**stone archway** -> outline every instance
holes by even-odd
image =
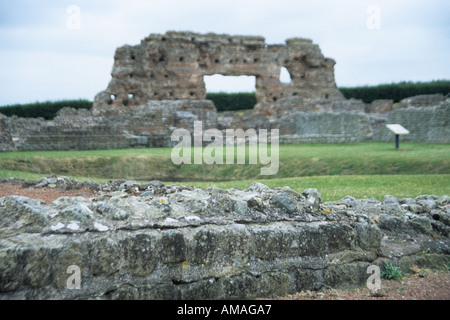
[[[286,45],[266,45],[264,37],[252,36],[237,36],[210,34],[200,34],[189,32],[168,32],[164,35],[152,34],[135,46],[122,46],[116,50],[112,78],[107,88],[96,96],[93,108],[124,107],[131,107],[144,104],[151,100],[205,100],[206,92],[203,76],[219,74],[231,76],[256,76],[255,86],[257,103],[274,103],[286,97],[295,96],[314,99],[343,99],[335,84],[334,75],[334,60],[324,57],[319,48],[308,39],[296,38],[286,40]],[[280,82],[280,68],[286,68],[291,76],[291,83],[287,84]]]

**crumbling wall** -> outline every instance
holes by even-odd
[[[308,39],[294,38],[286,40],[286,45],[266,45],[264,37],[254,36],[237,36],[210,34],[201,34],[189,32],[168,32],[164,34],[152,34],[135,46],[126,45],[116,50],[111,80],[107,88],[95,97],[94,109],[101,108],[113,109],[119,111],[145,104],[151,100],[176,100],[185,99],[198,100],[205,99],[206,95],[204,76],[217,74],[235,76],[245,75],[256,77],[256,97],[258,103],[273,103],[283,98],[293,96],[318,99],[344,99],[335,84],[334,75],[335,61],[323,56],[318,46]],[[280,83],[280,71],[284,66],[291,75],[291,84]]]
[[[308,189],[301,193],[294,192],[288,187],[271,189],[261,183],[254,183],[246,190],[234,189],[224,190],[212,187],[205,190],[186,186],[166,186],[158,180],[140,184],[132,181],[114,181],[104,185],[92,183],[82,185],[100,191],[96,197],[89,199],[81,197],[62,197],[47,205],[41,201],[18,196],[9,196],[0,198],[0,298],[5,299],[246,299],[260,297],[281,297],[300,290],[318,290],[325,286],[334,288],[360,285],[368,280],[367,268],[371,265],[382,266],[387,260],[408,272],[412,266],[441,265],[449,262],[450,249],[449,232],[450,219],[449,196],[423,196],[413,199],[398,199],[389,195],[381,202],[374,199],[358,200],[348,196],[337,202],[322,203],[320,193],[314,189]],[[75,189],[77,182],[63,177],[51,177],[34,182],[35,186],[51,183],[66,188],[72,183]],[[73,287],[73,266],[79,268],[79,289]],[[34,185],[27,181],[26,186]]]
[[[410,131],[410,133],[406,135],[402,135],[400,139],[403,141],[409,141],[435,143],[450,143],[450,99],[445,100],[447,101],[441,102],[434,106],[422,107],[399,108],[395,109],[387,115],[386,123],[396,124],[396,123],[400,124]],[[384,127],[374,134],[373,140],[378,141],[394,141],[394,135]]]
[[[402,141],[411,141],[435,143],[450,143],[450,100],[445,101],[436,106],[426,107],[397,108],[387,113],[364,113],[366,105],[358,100],[330,101],[295,98],[281,101],[268,107],[261,106],[244,112],[231,112],[217,113],[213,103],[207,100],[176,100],[150,101],[145,105],[119,113],[104,109],[88,110],[64,108],[53,121],[0,116],[0,151],[29,150],[74,150],[149,147],[169,147],[175,145],[171,140],[172,131],[177,128],[186,128],[193,133],[193,123],[197,120],[202,121],[203,129],[216,128],[220,130],[231,129],[279,129],[281,144],[303,143],[338,143],[372,141],[394,141],[394,135],[384,126],[389,123],[399,123],[409,130],[410,134],[402,136]]]
[[[395,137],[390,130],[386,128],[385,124],[400,124],[409,130],[410,134],[401,136],[402,141],[428,142],[433,143],[450,143],[450,100],[448,99],[434,106],[423,107],[397,108],[385,113],[369,113],[365,112],[367,105],[359,100],[329,101],[295,98],[291,98],[269,106],[259,106],[253,110],[242,113],[226,112],[218,115],[218,121],[219,129],[231,128],[280,129],[280,142],[285,144],[300,143],[337,143],[375,141],[394,141]]]
[[[217,128],[217,113],[213,103],[208,100],[197,101],[193,100],[179,100],[175,101],[150,101],[144,105],[135,107],[132,111],[124,112],[118,114],[107,110],[93,110],[66,108],[59,111],[56,117],[51,121],[41,119],[5,117],[0,114],[0,150],[4,151],[25,150],[73,150],[110,149],[146,147],[163,147],[172,146],[171,135],[174,128],[184,128],[192,131],[194,120],[202,121],[204,129]]]
[[[425,95],[420,95],[406,98],[400,101],[400,107],[407,108],[416,107],[433,106],[438,104],[446,99],[443,94],[427,94]]]

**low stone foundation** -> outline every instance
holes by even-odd
[[[193,131],[193,122],[197,120],[202,121],[204,129],[217,127],[217,115],[215,105],[209,100],[180,100],[176,101],[150,101],[145,105],[137,106],[132,109],[117,111],[113,108],[102,110],[94,110],[63,108],[51,122],[40,118],[36,119],[28,118],[6,117],[0,113],[0,151],[35,150],[83,150],[158,147],[165,147],[173,145],[171,138],[172,131],[177,128],[183,128]]]
[[[367,268],[371,265],[383,266],[386,260],[399,266],[407,273],[413,265],[419,266],[448,264],[450,255],[450,196],[421,196],[411,200],[386,196],[383,202],[372,199],[358,200],[348,196],[337,202],[322,203],[320,193],[314,188],[297,194],[288,187],[273,189],[256,182],[246,190],[209,188],[205,190],[186,186],[166,186],[158,181],[139,183],[131,181],[113,181],[104,185],[90,183],[91,188],[98,190],[98,195],[92,199],[62,197],[47,205],[41,201],[17,196],[8,196],[0,199],[0,299],[246,299],[260,297],[280,297],[302,290],[317,290],[325,286],[334,288],[360,285],[368,280]],[[73,288],[74,280],[73,267],[79,268],[79,289]],[[58,178],[54,184],[58,187],[75,182]],[[35,184],[46,185],[44,180]],[[34,185],[27,181],[26,186]]]
[[[0,151],[35,150],[73,150],[166,147],[174,146],[176,142],[171,142],[171,133],[178,128],[184,128],[193,133],[194,121],[202,121],[203,131],[214,127],[220,130],[233,129],[279,129],[280,142],[284,144],[301,143],[341,143],[371,141],[394,141],[395,137],[384,125],[391,123],[399,123],[409,130],[410,134],[402,136],[403,141],[438,143],[450,143],[450,99],[433,106],[404,108],[396,108],[387,113],[365,112],[367,105],[358,100],[341,100],[337,101],[304,99],[296,97],[283,100],[273,105],[259,105],[245,112],[228,112],[218,113],[212,101],[206,100],[173,100],[151,101],[144,105],[118,111],[113,108],[92,110],[65,108],[60,111],[54,120],[6,117],[0,113]]]

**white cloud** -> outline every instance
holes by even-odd
[[[205,85],[207,92],[216,92],[225,91],[225,87],[227,92],[254,92],[255,90],[256,80],[255,76],[232,76],[214,75],[209,76],[204,76]]]
[[[151,33],[163,33],[169,30],[221,33],[264,36],[267,43],[284,43],[285,39],[292,37],[306,37],[318,44],[325,56],[335,59],[337,63],[335,71],[337,84],[342,86],[372,84],[404,80],[426,80],[448,78],[450,62],[447,56],[450,50],[449,25],[450,3],[437,0],[428,1],[354,0],[340,2],[331,0],[311,1],[285,0],[272,1],[248,0],[208,0],[94,1],[81,0],[77,1],[30,1],[18,0],[14,5],[0,4],[0,68],[0,104],[41,100],[80,97],[93,99],[96,93],[106,88],[110,75],[115,49],[125,44],[135,45]],[[68,17],[66,10],[70,4],[79,5],[81,12],[81,30],[69,30],[66,24]],[[379,5],[381,16],[381,30],[368,30],[366,24],[368,17],[367,8],[371,5]]]
[[[0,58],[3,64],[0,76],[0,90],[1,104],[27,103],[36,101],[83,98],[92,100],[96,93],[106,88],[110,78],[110,73],[114,59],[94,55],[74,54],[70,55],[61,53],[43,52],[29,52],[9,50],[0,50]]]

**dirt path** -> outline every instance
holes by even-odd
[[[329,289],[319,292],[305,291],[284,297],[283,300],[450,300],[450,271],[432,271],[428,269],[424,269],[413,275],[406,277],[401,281],[381,279],[381,288],[377,294],[373,294],[364,286],[352,289],[344,290]]]
[[[89,197],[96,196],[92,192],[92,190],[85,189],[77,190],[70,190],[66,191],[54,188],[22,188],[22,186],[9,183],[0,183],[0,198],[5,196],[12,195],[18,195],[27,197],[35,199],[39,199],[43,200],[48,204],[60,197],[65,196],[80,196]]]

